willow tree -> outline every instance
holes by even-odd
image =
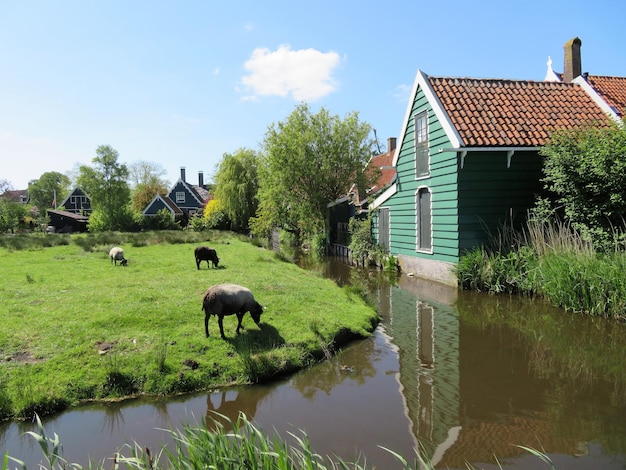
[[[328,233],[327,220],[327,204],[348,193],[351,184],[356,183],[362,187],[365,183],[365,166],[373,153],[374,143],[369,137],[372,127],[367,123],[359,121],[357,112],[350,113],[343,118],[331,114],[323,108],[316,114],[312,114],[307,104],[299,104],[284,122],[274,123],[268,129],[263,144],[263,156],[260,167],[259,208],[253,227],[256,233],[266,232],[272,227],[280,227],[302,238]]]
[[[107,230],[125,230],[131,222],[132,218],[129,207],[130,203],[130,189],[127,181],[129,174],[127,166],[118,162],[119,153],[109,145],[102,145],[97,148],[96,152],[97,156],[92,160],[94,167],[83,165],[79,169],[78,183],[89,196],[93,210],[89,222],[89,229],[94,231]]]
[[[250,218],[255,215],[258,204],[258,156],[255,151],[248,149],[239,149],[233,154],[225,153],[217,169],[215,176],[216,187],[215,192],[216,199],[220,201],[220,207],[232,224],[232,229],[238,231],[248,230]]]

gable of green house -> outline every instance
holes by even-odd
[[[413,94],[414,98],[405,118],[404,130],[394,159],[397,175],[391,196],[383,195],[380,199],[387,199],[373,211],[373,237],[378,241],[385,237],[379,224],[380,211],[388,211],[389,252],[399,257],[409,257],[448,264],[457,262],[459,249],[458,222],[458,190],[456,152],[438,152],[437,149],[451,147],[451,143],[436,112],[431,105],[425,91],[417,82]],[[405,271],[414,269],[403,267]]]

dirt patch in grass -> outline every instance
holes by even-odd
[[[18,351],[5,358],[3,362],[9,362],[13,361],[21,363],[35,363],[40,362],[43,360],[34,357],[29,351]]]
[[[96,341],[96,347],[97,349],[99,354],[102,355],[109,353],[113,348],[114,347],[114,343],[98,341],[97,343]]]

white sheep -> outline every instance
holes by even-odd
[[[126,266],[127,264],[127,259],[125,259],[123,249],[120,247],[114,247],[110,250],[109,254],[111,261],[112,262],[116,265],[117,265],[117,261],[120,261],[120,265],[122,266]]]
[[[263,308],[255,299],[252,293],[248,288],[235,284],[219,284],[211,287],[207,290],[203,298],[203,304],[202,308],[205,313],[205,329],[206,337],[209,337],[208,324],[210,315],[217,315],[221,337],[225,339],[223,327],[223,316],[237,314],[238,323],[236,331],[237,335],[242,327],[242,318],[248,310],[257,327],[260,323],[260,317],[263,312]]]

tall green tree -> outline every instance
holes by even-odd
[[[611,249],[616,236],[626,234],[626,118],[620,124],[612,123],[608,126],[603,123],[596,125],[555,132],[541,152],[544,157],[544,177],[545,187],[554,194],[556,204],[561,205],[566,218],[588,239],[594,242],[598,249]]]
[[[79,168],[78,184],[85,190],[90,197],[93,211],[90,217],[89,229],[94,231],[109,230],[122,230],[128,227],[132,219],[130,211],[130,189],[127,181],[129,174],[127,166],[118,162],[119,153],[109,145],[101,145],[96,150],[96,157],[92,160],[94,167],[84,165]]]
[[[129,176],[132,187],[131,192],[131,207],[134,212],[141,213],[153,199],[158,194],[165,195],[168,191],[168,183],[164,178],[166,171],[162,166],[154,162],[142,161],[132,162],[129,168]]]
[[[26,207],[24,204],[17,202],[13,202],[6,198],[0,196],[0,234],[9,231],[13,234],[19,226],[21,220],[22,221],[26,215]]]
[[[347,115],[342,119],[323,108],[317,113],[312,113],[308,105],[304,103],[297,106],[285,121],[270,125],[263,143],[263,155],[260,168],[259,209],[253,223],[255,233],[263,233],[276,226],[292,232],[303,238],[328,233],[327,220],[327,204],[348,192],[350,185],[356,182],[361,187],[365,186],[365,166],[373,153],[374,143],[369,137],[372,127],[367,123],[359,121],[358,113],[354,112]]]
[[[46,209],[55,207],[55,200],[58,205],[64,200],[68,193],[71,182],[68,176],[58,172],[45,172],[38,179],[29,181],[29,189],[30,202],[42,212]]]
[[[249,227],[249,219],[255,215],[258,204],[258,171],[259,157],[255,151],[241,148],[233,154],[225,153],[217,169],[215,176],[216,189],[215,194],[216,199],[220,201],[222,211],[226,214],[232,225],[232,229],[238,231],[246,231]]]

